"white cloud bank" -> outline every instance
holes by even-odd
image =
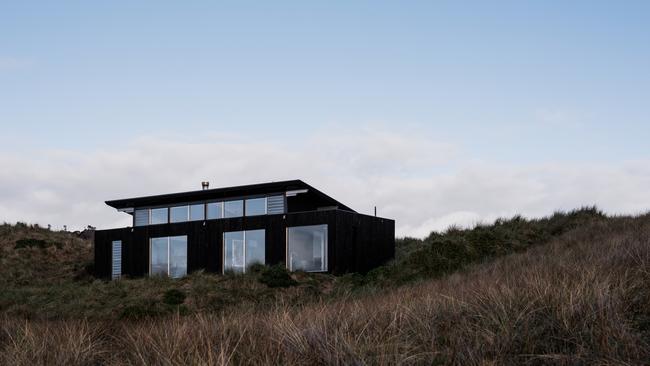
[[[558,210],[594,204],[609,213],[637,213],[646,211],[650,206],[650,164],[645,161],[593,164],[551,163],[526,166],[475,162],[465,156],[452,145],[434,142],[414,134],[353,128],[353,131],[320,131],[301,143],[288,145],[286,141],[267,141],[229,136],[207,136],[200,142],[183,142],[159,138],[137,139],[125,146],[112,150],[100,149],[84,154],[74,151],[46,151],[39,158],[7,155],[0,157],[0,221],[51,224],[56,227],[82,228],[89,224],[104,228],[130,225],[130,216],[117,212],[103,203],[108,199],[200,189],[200,182],[208,179],[213,187],[290,179],[302,179],[361,212],[370,214],[376,204],[380,216],[396,219],[396,234],[423,237],[433,230],[442,230],[453,224],[466,226],[510,215],[543,216]]]

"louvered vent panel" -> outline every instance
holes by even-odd
[[[141,209],[139,210],[135,210],[135,220],[134,225],[137,226],[145,226],[149,224],[149,210],[147,209]]]
[[[280,195],[276,196],[269,196],[267,199],[267,213],[270,214],[281,214],[285,212],[285,202],[284,197],[283,195]]]
[[[122,241],[113,241],[112,244],[112,279],[119,279],[121,275],[122,249]]]

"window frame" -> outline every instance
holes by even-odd
[[[247,242],[246,233],[252,231],[262,231],[264,239],[264,260],[263,265],[266,265],[266,228],[261,228],[259,229],[240,230],[232,231],[224,231],[222,235],[222,274],[226,274],[226,234],[231,233],[242,233],[243,247],[243,270],[240,274],[245,274],[248,266],[247,261]]]
[[[244,201],[243,214],[244,217],[248,217],[261,216],[268,215],[268,200],[267,196],[263,196],[259,197],[254,197],[246,198],[242,201]],[[263,213],[259,214],[249,215],[248,212],[247,202],[252,201],[254,200],[263,200]]]
[[[286,240],[285,247],[285,258],[286,262],[285,266],[290,272],[294,272],[294,270],[290,258],[289,243],[290,237],[289,233],[290,229],[295,228],[318,227],[325,227],[325,233],[323,249],[323,254],[321,268],[325,268],[318,270],[302,271],[309,273],[324,273],[329,272],[329,262],[328,258],[329,254],[329,224],[312,224],[314,225],[309,225],[287,226],[285,230],[285,236]]]
[[[225,215],[224,209],[225,205],[224,206],[224,201],[220,200],[218,201],[209,201],[205,202],[205,220],[215,220],[224,219],[224,215]],[[220,208],[221,216],[216,218],[212,218],[208,217],[208,205],[210,205],[211,204],[220,204]]]
[[[149,277],[152,277],[152,257],[153,252],[152,248],[154,239],[166,239],[167,257],[167,267],[165,275],[166,277],[176,279],[181,278],[187,276],[188,272],[188,263],[187,256],[188,248],[189,244],[188,235],[175,235],[171,236],[149,237],[149,256],[148,273]],[[176,238],[179,237],[185,237],[185,275],[180,277],[170,277],[171,265],[171,238]]]
[[[169,216],[168,223],[177,223],[186,222],[190,221],[190,204],[182,204],[184,205],[179,205],[171,206],[168,208],[169,212]],[[172,210],[175,209],[182,208],[184,207],[185,209],[185,218],[184,220],[176,221],[172,221]]]
[[[170,206],[162,206],[158,207],[153,207],[148,209],[149,211],[149,224],[147,225],[154,225],[169,224],[170,222]],[[160,222],[154,223],[152,222],[153,212],[155,210],[162,210],[165,209],[166,211],[166,222]]]
[[[233,218],[245,217],[245,198],[238,198],[236,199],[231,199],[222,201],[223,203],[223,217],[224,219]],[[226,216],[226,204],[232,202],[241,202],[241,215],[231,216]]]

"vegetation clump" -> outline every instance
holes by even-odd
[[[281,263],[276,265],[272,266],[266,268],[260,272],[259,282],[260,282],[266,285],[270,288],[284,288],[294,286],[298,284],[291,276],[284,265]]]
[[[454,228],[419,239],[398,239],[395,261],[366,273],[337,276],[299,272],[288,274],[283,266],[257,267],[243,275],[217,275],[197,271],[182,279],[155,278],[73,281],[74,276],[93,257],[90,244],[63,233],[45,233],[29,227],[0,227],[0,364],[297,364],[373,364],[507,365],[586,364],[648,365],[650,347],[650,214],[634,217],[606,217],[596,209],[588,208],[539,219],[513,218],[467,229]],[[14,250],[15,241],[22,238],[36,238],[67,243],[61,251]],[[279,287],[288,277],[297,286]]]
[[[55,246],[60,249],[62,246],[62,244],[57,242],[50,242],[45,240],[32,238],[26,238],[24,239],[20,239],[15,242],[14,249],[29,248],[36,248],[43,249],[47,248],[51,246]]]
[[[179,305],[181,304],[185,301],[186,295],[184,292],[178,289],[173,288],[166,291],[165,292],[163,296],[163,301],[165,304],[172,305]]]

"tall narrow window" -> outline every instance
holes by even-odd
[[[231,232],[224,233],[224,251],[223,272],[231,271],[239,273],[245,273],[247,268],[253,264],[265,264],[265,230],[254,230]]]
[[[176,236],[172,237],[150,238],[150,275],[165,275],[174,278],[178,278],[187,274],[187,236]]]
[[[267,207],[266,206],[266,197],[261,198],[247,199],[245,202],[245,215],[248,216],[265,215]]]
[[[245,236],[245,252],[246,266],[248,267],[253,264],[265,264],[265,230],[250,230],[244,232]]]
[[[119,279],[121,276],[122,251],[122,242],[118,240],[119,241],[112,241],[112,279]]]
[[[179,278],[185,276],[187,273],[187,236],[176,236],[169,238],[169,276],[173,278]]]
[[[162,238],[152,238],[150,241],[150,245],[151,249],[150,254],[150,275],[167,275],[168,271],[169,262],[168,261],[168,240],[167,236]]]
[[[168,208],[157,208],[155,209],[151,209],[150,212],[150,224],[159,224],[168,223]]]
[[[327,225],[314,225],[312,226],[307,226],[291,227],[287,228],[287,264],[290,271],[301,270],[308,272],[328,271],[327,262]]]
[[[170,208],[170,221],[171,223],[188,221],[189,217],[189,206],[176,206]]]
[[[243,216],[244,213],[243,202],[242,200],[237,200],[233,201],[228,201],[224,202],[224,217],[226,218],[239,217]]]
[[[223,203],[221,202],[212,202],[206,204],[206,207],[207,219],[219,219],[223,218]]]
[[[229,271],[244,273],[244,260],[245,256],[244,249],[244,231],[239,231],[237,232],[228,232],[224,233],[224,261],[223,268],[224,272]]]

